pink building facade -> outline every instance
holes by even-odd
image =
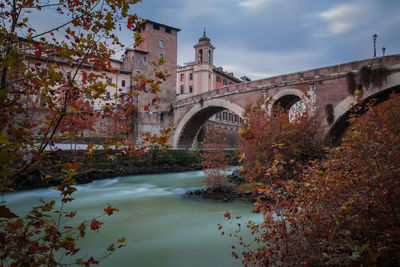
[[[241,82],[241,80],[237,78],[231,73],[226,72],[220,67],[213,66],[213,57],[215,48],[211,43],[205,32],[194,47],[195,51],[195,61],[181,66],[178,65],[177,70],[177,86],[176,90],[177,98],[183,98],[194,95],[200,94],[204,92]]]

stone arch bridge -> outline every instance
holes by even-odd
[[[173,148],[191,148],[202,125],[213,115],[225,109],[230,110],[241,116],[247,104],[253,103],[262,95],[272,98],[273,105],[279,103],[281,107],[288,109],[306,94],[318,118],[322,123],[326,134],[337,134],[341,131],[349,113],[356,100],[349,90],[349,77],[354,77],[355,84],[360,83],[360,71],[365,65],[371,69],[383,67],[389,70],[386,81],[380,86],[369,86],[368,90],[363,90],[363,98],[384,98],[391,92],[400,90],[400,54],[358,61],[299,72],[237,84],[213,90],[197,95],[178,100],[173,103],[175,129],[172,141]],[[327,115],[327,105],[332,111]]]

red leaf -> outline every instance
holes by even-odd
[[[94,218],[91,222],[91,230],[96,230],[100,229],[100,225],[104,223],[98,221],[95,219]]]
[[[34,54],[35,54],[35,57],[40,58],[42,53],[41,49],[37,49],[39,50],[36,50]]]
[[[108,206],[108,207],[104,209],[105,213],[110,216],[111,215],[112,215],[114,211],[116,212],[119,210],[115,208],[113,208],[110,206]]]

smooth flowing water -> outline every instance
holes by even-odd
[[[183,197],[186,191],[196,189],[203,186],[204,173],[200,171],[191,172],[132,176],[97,181],[87,184],[78,186],[78,191],[74,194],[75,200],[67,206],[67,210],[78,210],[78,217],[73,220],[77,222],[93,218],[100,214],[108,204],[121,210],[115,215],[102,217],[100,220],[104,222],[100,233],[93,232],[80,242],[80,246],[85,254],[97,256],[102,254],[110,243],[121,237],[126,237],[128,246],[117,251],[108,258],[101,262],[100,266],[214,266],[239,266],[240,262],[234,260],[231,256],[231,247],[238,241],[225,235],[221,236],[217,229],[217,223],[223,224],[226,232],[234,229],[223,216],[224,212],[229,211],[235,216],[242,216],[241,222],[257,219],[251,212],[252,204],[239,202],[227,203],[194,200]],[[57,191],[46,189],[38,189],[7,194],[6,199],[10,207],[19,215],[26,214],[34,204],[39,203],[39,199],[48,200],[57,198]]]

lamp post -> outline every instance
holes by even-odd
[[[374,46],[374,57],[376,57],[376,43],[377,35],[376,32],[373,36]]]
[[[385,54],[386,48],[384,47],[382,47],[382,52],[384,58]]]

